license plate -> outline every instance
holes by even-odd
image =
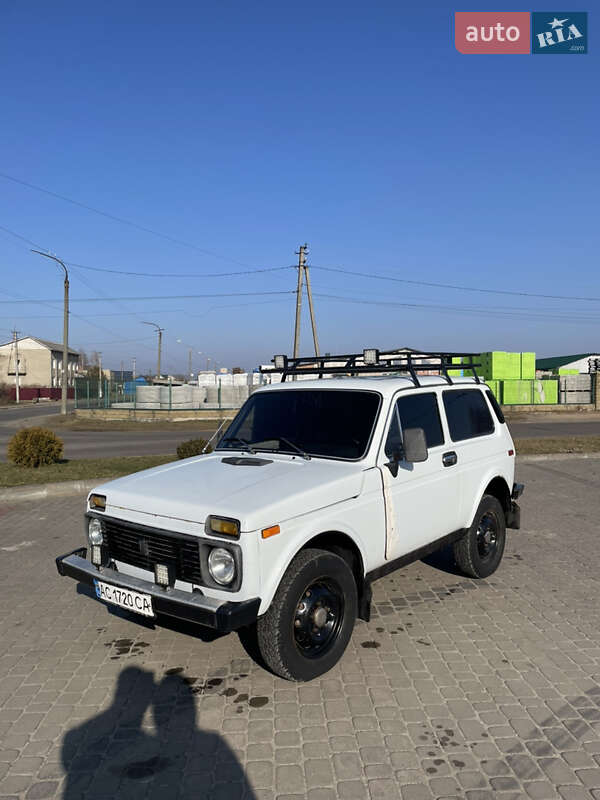
[[[152,607],[152,599],[150,595],[111,585],[95,579],[94,580],[95,591],[98,598],[107,602],[142,615],[153,617],[154,613]]]

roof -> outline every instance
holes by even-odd
[[[388,375],[388,376],[340,378],[305,379],[294,382],[290,377],[285,382],[269,384],[256,389],[253,394],[265,391],[271,391],[309,389],[330,389],[376,391],[388,396],[402,389],[413,389],[418,388],[410,377]],[[422,388],[433,386],[475,385],[474,377],[453,377],[450,385],[443,377],[436,375],[417,375]],[[480,379],[483,386],[484,381]]]
[[[545,370],[550,370],[558,368],[570,363],[597,355],[594,353],[583,353],[583,354],[549,357],[548,358],[536,359],[536,369]]]
[[[51,350],[61,352],[63,351],[63,344],[40,339],[36,337],[25,337],[27,338],[31,338],[46,346]],[[71,354],[79,356],[79,351],[69,347],[67,351]]]
[[[17,342],[19,345],[28,340],[34,341],[52,351],[63,353],[63,347],[62,343],[57,343],[31,336],[25,336],[18,339]],[[70,347],[68,348],[69,354],[79,356],[80,352]],[[9,342],[0,343],[0,347],[5,347],[14,344],[14,340],[7,341]]]

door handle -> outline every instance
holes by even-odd
[[[456,465],[457,461],[457,455],[455,451],[450,451],[443,454],[442,458],[442,462],[445,467]]]

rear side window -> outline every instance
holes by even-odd
[[[494,428],[493,420],[482,393],[478,390],[450,390],[443,392],[443,400],[451,437],[455,442],[493,433]]]
[[[444,443],[444,438],[439,413],[436,393],[428,393],[402,396],[396,403],[385,449],[387,455],[391,458],[394,449],[400,449],[402,441],[401,431],[411,428],[422,428],[425,433],[426,442],[428,448],[436,447]]]
[[[495,396],[492,391],[488,389],[486,392],[489,401],[495,413],[498,420],[501,424],[505,423],[505,419],[501,408],[497,401]]]

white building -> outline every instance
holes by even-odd
[[[14,385],[16,380],[17,352],[18,360],[19,386],[24,387],[42,387],[57,388],[61,386],[62,379],[63,345],[33,337],[25,337],[20,339],[0,345],[0,383]],[[67,369],[68,385],[73,387],[79,361],[79,354],[76,350],[69,348]]]

